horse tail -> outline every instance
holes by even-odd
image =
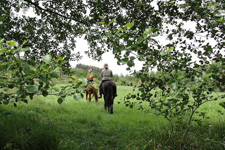
[[[107,102],[107,106],[111,106],[113,103],[113,92],[114,94],[113,89],[113,85],[111,84],[110,83],[107,87],[107,98],[106,96]]]

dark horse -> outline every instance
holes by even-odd
[[[91,83],[87,85],[86,92],[86,100],[89,102],[91,102],[91,94],[93,94],[95,98],[96,104],[98,103],[98,90],[99,89],[95,88],[95,86]]]
[[[102,87],[104,98],[104,107],[106,111],[108,108],[108,112],[111,114],[113,114],[113,105],[114,99],[116,96],[116,84],[112,81],[106,81],[102,83]]]

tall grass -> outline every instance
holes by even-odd
[[[157,116],[150,112],[146,113],[142,111],[135,105],[133,109],[124,106],[122,99],[129,92],[133,92],[133,88],[125,86],[118,86],[118,97],[116,97],[114,105],[114,114],[111,115],[106,112],[103,107],[103,99],[99,99],[99,104],[95,104],[94,99],[88,104],[84,98],[80,101],[76,101],[69,97],[67,100],[60,105],[57,102],[57,97],[53,96],[44,97],[40,96],[35,96],[33,101],[29,100],[29,104],[21,103],[15,108],[13,105],[0,105],[0,149],[11,150],[15,149],[26,150],[46,149],[63,150],[70,150],[95,149],[99,150],[112,149],[125,150],[172,149],[178,149],[184,132],[182,127],[169,138],[168,132],[171,128],[169,122],[161,116]],[[204,119],[202,125],[195,123],[193,123],[190,133],[188,135],[188,139],[185,145],[186,149],[221,149],[225,148],[225,120],[223,116],[216,111],[221,110],[224,114],[225,111],[219,108],[214,102],[202,105],[201,109],[209,113],[211,119]],[[144,107],[149,107],[146,102]]]

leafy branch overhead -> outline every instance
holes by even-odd
[[[65,88],[56,88],[51,79],[55,78],[59,78],[59,72],[62,70],[61,67],[65,61],[63,61],[61,57],[55,59],[51,55],[47,55],[43,56],[42,61],[34,65],[30,65],[27,60],[23,59],[21,55],[21,52],[29,51],[29,47],[23,48],[23,45],[27,43],[25,42],[21,46],[15,41],[7,41],[5,42],[3,38],[0,42],[0,70],[1,68],[0,77],[0,104],[4,104],[13,103],[15,107],[18,101],[22,101],[26,103],[28,102],[28,97],[33,100],[34,95],[39,94],[43,95],[44,97],[48,96],[51,89],[54,89],[56,95],[60,97],[58,98],[64,100],[66,96],[71,95],[76,95],[75,100],[79,96],[81,92],[77,89],[82,82],[75,82],[66,89],[68,90],[64,92]]]
[[[38,60],[45,54],[50,54],[54,57],[58,55],[65,60],[79,58],[79,53],[72,55],[75,45],[75,39],[83,35],[89,43],[90,48],[87,54],[96,59],[100,59],[102,54],[108,50],[112,50],[116,56],[121,54],[119,50],[113,49],[114,45],[121,45],[120,41],[108,39],[103,38],[108,35],[113,34],[124,27],[134,31],[128,36],[123,35],[123,30],[119,33],[129,47],[129,45],[138,40],[143,33],[145,39],[147,32],[154,32],[155,37],[166,36],[171,40],[176,39],[172,44],[174,47],[180,43],[183,49],[193,49],[195,45],[187,42],[194,39],[198,44],[204,41],[194,35],[204,33],[205,38],[211,38],[217,41],[216,47],[221,49],[223,45],[224,34],[222,34],[224,30],[224,9],[223,0],[215,1],[176,1],[156,1],[152,0],[148,1],[131,1],[127,0],[121,1],[115,1],[101,0],[103,1],[89,0],[85,1],[81,0],[59,1],[16,0],[6,0],[0,4],[0,11],[2,23],[1,28],[0,37],[8,40],[13,39],[21,43],[25,40],[29,39],[28,45],[33,49],[26,52],[26,57]],[[147,49],[161,49],[161,44],[155,42],[152,38],[153,42],[149,48],[147,44],[144,49],[134,50],[142,54],[151,51]],[[188,21],[196,22],[195,31],[184,28]],[[186,37],[187,40],[181,39],[181,37]],[[104,23],[108,29],[105,31]]]

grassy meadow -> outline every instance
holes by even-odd
[[[84,97],[81,101],[76,101],[69,97],[60,106],[57,102],[57,97],[53,96],[41,97],[43,96],[35,96],[33,100],[30,100],[28,104],[20,103],[15,108],[12,104],[6,105],[0,105],[0,149],[3,150],[84,150],[103,150],[107,149],[111,150],[147,150],[156,149],[154,150],[178,149],[181,142],[184,131],[182,127],[178,130],[169,138],[170,123],[163,117],[154,115],[150,110],[147,114],[145,111],[139,110],[136,104],[133,109],[124,106],[122,98],[129,92],[134,92],[133,87],[125,86],[118,86],[118,95],[114,102],[114,114],[112,115],[108,114],[103,107],[103,99],[100,99],[98,104],[96,106],[94,99],[89,103],[87,103]],[[185,144],[185,149],[206,149],[213,150],[225,149],[225,116],[217,112],[219,109],[223,114],[225,111],[222,107],[218,106],[218,102],[210,102],[203,105],[200,109],[205,111],[210,118],[211,119],[203,119],[202,125],[198,125],[197,123],[193,123]],[[144,103],[145,107],[147,108],[148,103]]]

